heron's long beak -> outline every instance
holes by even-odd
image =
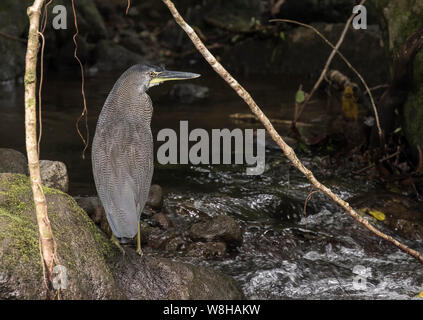
[[[200,74],[185,72],[173,71],[169,71],[165,70],[167,71],[160,72],[157,76],[150,80],[150,85],[158,84],[166,81],[177,80],[181,80],[192,79],[200,77]]]

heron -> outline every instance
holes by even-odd
[[[150,65],[137,64],[125,71],[115,83],[106,100],[99,116],[92,146],[92,167],[95,184],[101,202],[105,210],[108,222],[112,231],[112,241],[124,252],[120,244],[126,244],[137,235],[137,254],[142,255],[140,231],[141,231],[140,218],[148,197],[154,168],[153,147],[153,138],[151,130],[151,121],[153,113],[153,106],[152,101],[147,92],[150,88],[167,81],[191,79],[199,77],[199,74],[186,72],[169,71],[162,67]]]

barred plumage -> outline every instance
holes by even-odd
[[[153,139],[150,126],[153,109],[151,100],[141,85],[145,80],[144,67],[137,65],[126,71],[118,80],[109,94],[101,112],[98,122],[92,148],[92,159],[94,178],[98,193],[107,215],[110,226],[115,236],[119,238],[133,238],[138,230],[138,222],[147,199],[153,173]]]
[[[137,233],[140,216],[147,200],[153,173],[153,139],[150,126],[153,110],[152,102],[146,91],[151,87],[169,80],[178,80],[196,78],[198,74],[168,71],[161,67],[142,65],[135,65],[122,74],[115,84],[108,96],[101,112],[97,125],[92,147],[92,159],[93,173],[97,191],[106,213],[108,221],[114,235],[124,243],[124,239],[133,238]]]

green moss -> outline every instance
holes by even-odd
[[[73,198],[69,198],[68,203],[74,211],[79,213],[86,224],[89,228],[92,233],[93,233],[95,240],[97,244],[100,248],[102,254],[106,257],[113,254],[116,250],[114,244],[108,239],[105,236],[102,232],[94,223],[83,209],[79,207],[77,203]]]
[[[21,196],[29,193],[27,192],[32,192],[29,183],[29,178],[24,175],[17,174],[13,176],[13,180],[11,181],[4,179],[0,182],[0,189],[9,191],[2,191],[2,194],[6,196],[7,199],[6,204],[8,211],[12,211],[17,214],[22,214],[24,211],[32,209],[34,207],[32,202],[28,205],[27,201]]]
[[[2,192],[6,199],[3,205],[2,212],[2,216],[7,216],[15,222],[10,228],[16,231],[3,236],[14,240],[16,235],[25,234],[33,236],[32,240],[28,239],[20,241],[13,241],[17,244],[16,248],[27,248],[29,251],[35,248],[24,244],[29,243],[36,244],[35,251],[38,255],[38,234],[36,228],[31,229],[27,226],[36,226],[35,216],[31,221],[31,214],[34,210],[34,205],[32,199],[32,190],[30,184],[30,180],[27,176],[15,174],[11,179],[4,179],[0,180],[0,190],[7,190]],[[107,239],[88,216],[83,209],[78,206],[75,200],[64,192],[51,188],[43,186],[43,190],[47,200],[48,214],[52,225],[53,233],[57,239],[67,239],[70,235],[74,233],[75,226],[62,223],[59,226],[56,222],[63,213],[59,204],[64,202],[56,197],[65,197],[67,205],[71,211],[77,214],[82,221],[82,224],[87,226],[92,234],[96,244],[97,252],[103,256],[105,260],[113,259],[116,255],[117,251],[112,242]],[[72,247],[67,241],[62,241],[58,250],[59,255],[68,261],[68,267],[72,263],[72,259],[68,258],[73,256]],[[90,257],[82,257],[82,259],[88,260]],[[31,233],[25,232],[32,229]]]
[[[75,297],[89,297],[96,296],[98,290],[107,290],[114,286],[114,276],[111,267],[120,253],[95,225],[84,211],[79,207],[74,199],[65,193],[51,188],[43,187],[46,197],[49,220],[57,243],[57,253],[60,264],[67,268],[68,274],[71,278],[70,287],[64,294]],[[36,288],[42,285],[42,270],[39,250],[38,235],[38,228],[35,214],[31,187],[29,178],[23,175],[5,173],[0,175],[0,271],[5,272],[16,279],[24,279],[15,286],[22,288]],[[37,288],[34,292],[39,292]],[[25,291],[30,295],[29,291]]]
[[[40,260],[37,229],[33,228],[33,222],[24,215],[20,216],[15,213],[7,211],[4,207],[0,207],[0,215],[1,221],[0,230],[0,242],[5,246],[7,241],[7,254],[3,255],[1,265],[10,269],[22,269],[19,271],[26,273],[30,272],[41,277],[42,273],[42,269],[39,263]],[[31,269],[21,267],[24,265],[32,265]]]

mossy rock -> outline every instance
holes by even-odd
[[[105,259],[111,259],[120,253],[101,233],[85,213],[70,196],[54,189],[44,188],[47,201],[49,216],[58,247],[58,257],[61,265],[66,266],[68,279],[66,290],[62,290],[62,298],[67,299],[115,299],[123,296]],[[32,193],[28,177],[22,175],[5,173],[0,175],[0,299],[42,299],[46,295],[41,266],[38,241],[38,231],[32,199]]]
[[[60,264],[67,268],[67,288],[61,291],[62,299],[119,299],[123,298],[136,299],[242,299],[244,295],[233,278],[207,268],[161,258],[145,255],[140,258],[131,247],[125,247],[125,256],[104,235],[69,195],[54,189],[43,187],[47,202],[49,218],[57,244],[57,253]],[[38,240],[38,229],[35,215],[29,178],[25,175],[6,173],[0,173],[0,299],[42,299],[46,296],[40,259]]]
[[[134,251],[128,251],[126,255],[126,259],[122,261],[119,267],[120,272],[116,273],[117,279],[122,285],[128,298],[140,300],[238,300],[245,298],[236,281],[231,277],[205,267],[174,261],[169,259],[150,256],[144,256],[140,258]]]

